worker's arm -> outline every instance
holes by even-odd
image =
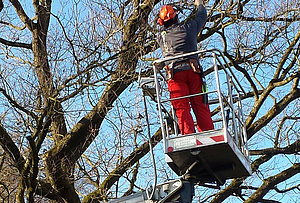
[[[194,5],[198,7],[198,6],[203,5],[203,0],[195,0]]]
[[[207,13],[205,8],[203,4],[203,0],[195,0],[194,3],[195,6],[197,10],[197,12],[196,16],[195,21],[197,24],[197,33],[201,31],[201,30],[204,26],[206,22],[207,18]]]

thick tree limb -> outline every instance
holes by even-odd
[[[122,54],[120,55],[118,67],[112,76],[111,81],[107,86],[96,106],[66,135],[62,141],[55,146],[47,153],[46,164],[49,172],[48,175],[51,176],[51,181],[65,198],[74,201],[72,196],[75,191],[71,194],[72,191],[68,191],[65,187],[66,184],[70,184],[70,180],[66,176],[65,172],[74,165],[77,160],[95,138],[97,135],[102,122],[113,103],[118,97],[128,86],[134,79],[135,70],[139,55],[141,54],[140,46],[136,47],[137,43],[134,41],[136,38],[136,32],[147,18],[157,0],[153,1],[148,1],[143,5],[141,10],[134,12],[129,19],[124,31],[124,44],[122,48]],[[144,44],[141,41],[140,44]]]
[[[49,199],[54,200],[60,203],[62,203],[64,202],[60,195],[59,194],[51,185],[51,184],[43,182],[44,181],[38,181],[38,187],[36,189],[36,194]]]
[[[14,42],[6,40],[2,38],[0,38],[0,43],[1,43],[8,46],[21,48],[32,49],[32,45],[30,44],[22,43],[18,42]]]
[[[95,200],[100,201],[105,199],[106,197],[106,193],[111,187],[124,173],[144,156],[149,152],[149,142],[145,142],[138,148],[134,151],[125,159],[121,162],[121,164],[114,169],[103,182],[99,188],[99,189],[88,195],[83,199],[83,203],[87,203],[93,201],[91,200]],[[154,148],[155,145],[160,142],[162,138],[161,130],[159,129],[153,136],[151,142]]]
[[[252,162],[251,167],[253,172],[257,171],[261,164],[265,163],[271,159],[274,155],[287,152],[288,153],[294,153],[295,151],[299,151],[299,140],[298,140],[291,145],[286,147],[281,150],[275,151],[267,150],[267,152],[268,153],[264,154],[254,161]],[[222,202],[231,195],[235,193],[239,193],[241,186],[246,178],[246,177],[243,178],[233,179],[231,183],[224,189],[218,192],[214,197],[211,202],[212,203],[217,203]],[[254,188],[255,190],[258,188]]]
[[[273,77],[273,79],[278,79],[279,77],[279,75],[284,66],[286,62],[291,56],[291,51],[292,53],[295,49],[296,44],[297,44],[300,39],[300,29],[298,32],[291,43],[289,45],[282,57],[277,67],[277,69]],[[298,52],[299,50],[299,48],[300,44],[298,47]]]
[[[114,82],[112,85],[108,85],[106,89],[102,95],[100,100],[94,108],[93,111],[89,112],[64,138],[47,153],[46,158],[46,164],[49,172],[48,174],[52,179],[52,184],[56,186],[56,187],[65,198],[70,200],[71,199],[74,201],[73,195],[76,195],[76,193],[71,194],[68,190],[69,189],[73,190],[75,192],[74,188],[70,188],[66,188],[66,182],[70,182],[67,171],[71,168],[90,144],[94,140],[98,133],[101,124],[106,115],[113,103],[117,98],[128,86],[132,82],[128,77],[127,80]]]
[[[299,152],[300,152],[300,138],[292,144],[286,147],[282,148],[268,148],[260,150],[250,150],[250,155],[271,155],[273,156],[279,154],[295,154]]]
[[[279,173],[264,180],[263,183],[260,188],[253,193],[250,197],[250,198],[243,202],[246,203],[254,203],[259,202],[272,188],[273,190],[275,186],[281,182],[288,179],[292,177],[300,172],[300,163],[295,163],[289,168]]]
[[[15,165],[19,171],[20,173],[23,169],[25,161],[18,148],[5,129],[0,122],[0,145],[13,161]]]
[[[0,1],[0,13],[4,7],[3,1],[1,0]]]
[[[269,22],[279,21],[284,22],[291,22],[300,21],[300,18],[296,16],[295,16],[292,18],[276,17],[277,16],[269,18],[263,17],[258,17],[256,18],[252,17],[240,16],[240,19],[244,21],[252,21]]]
[[[18,15],[21,20],[26,26],[30,31],[33,31],[33,28],[34,24],[32,20],[30,19],[26,13],[18,0],[8,0],[11,2],[15,9]]]
[[[286,95],[283,99],[274,105],[264,116],[259,119],[254,123],[252,125],[248,126],[247,131],[248,139],[249,139],[257,132],[267,124],[271,120],[280,113],[281,113],[283,109],[293,101],[298,98],[300,97],[300,89],[294,88],[293,88],[290,93]],[[246,122],[246,126],[250,124]],[[253,116],[251,115],[251,113],[249,117]]]

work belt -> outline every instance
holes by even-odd
[[[171,64],[166,66],[167,76],[168,80],[173,78],[173,74],[179,71],[192,69],[194,72],[202,74],[202,68],[199,64],[198,60],[193,58],[191,59],[190,59],[183,61],[172,63]]]
[[[180,62],[178,63],[174,63],[173,68],[173,74],[175,74],[177,72],[191,69],[191,66],[189,62]]]

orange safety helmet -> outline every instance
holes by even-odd
[[[176,11],[171,5],[165,5],[161,8],[161,12],[160,10],[158,21],[157,21],[159,25],[163,25],[163,23],[175,17],[177,13],[177,9]]]

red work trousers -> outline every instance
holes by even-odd
[[[186,134],[190,134],[195,132],[195,127],[193,118],[190,111],[191,107],[192,107],[194,113],[196,118],[198,131],[200,132],[214,129],[213,123],[211,118],[211,114],[209,109],[209,105],[203,103],[203,97],[201,94],[200,96],[196,96],[188,98],[180,99],[171,101],[176,113],[178,120],[179,128],[182,135]],[[173,98],[180,97],[193,94],[200,93],[202,92],[202,80],[201,76],[197,73],[196,74],[192,69],[186,70],[178,72],[174,74],[173,78],[168,81],[168,88],[170,93],[170,97]]]

